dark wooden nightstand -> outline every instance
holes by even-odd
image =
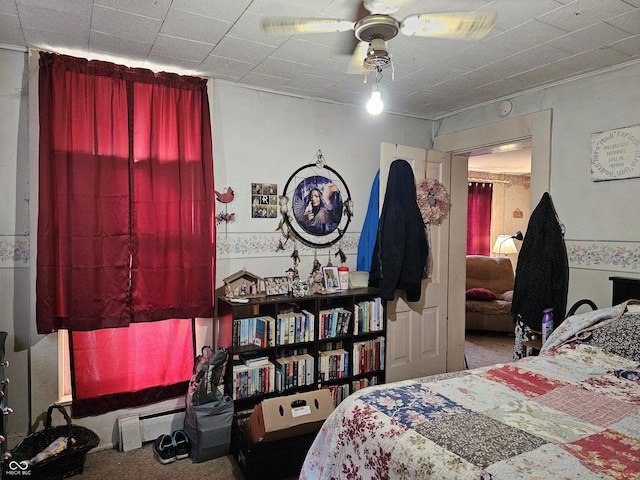
[[[640,299],[640,278],[635,278],[615,276],[608,277],[613,283],[612,307],[630,299]]]

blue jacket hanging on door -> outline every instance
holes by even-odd
[[[391,163],[383,205],[378,227],[376,241],[372,257],[369,285],[380,289],[380,295],[383,300],[393,300],[395,289],[406,291],[406,301],[415,302],[420,300],[424,275],[428,254],[428,247],[425,232],[425,226],[416,199],[416,187],[413,171],[408,161],[399,159]]]

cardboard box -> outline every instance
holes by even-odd
[[[251,443],[268,442],[318,431],[326,418],[334,409],[333,403],[330,392],[324,389],[266,399],[256,406],[245,426],[246,431]]]

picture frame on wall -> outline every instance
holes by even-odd
[[[334,289],[339,290],[341,289],[338,271],[338,268],[335,266],[322,266],[322,272],[324,285],[326,289]]]
[[[251,186],[252,197],[251,206],[251,214],[252,218],[277,218],[278,191],[277,184],[269,183],[252,183]]]

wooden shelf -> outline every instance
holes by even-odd
[[[379,299],[379,290],[371,288],[358,288],[339,291],[331,294],[319,294],[302,297],[294,297],[290,295],[266,296],[249,298],[247,303],[235,303],[223,297],[218,297],[218,325],[217,348],[228,349],[231,359],[225,374],[225,392],[233,397],[234,389],[233,366],[241,364],[238,354],[250,351],[269,357],[270,362],[277,364],[276,359],[288,356],[297,349],[296,355],[306,353],[314,359],[314,370],[311,382],[279,391],[253,395],[234,400],[236,412],[249,410],[266,398],[324,388],[336,389],[333,401],[337,403],[345,396],[352,393],[359,387],[353,385],[362,380],[375,378],[376,383],[384,383],[384,365],[370,365],[368,359],[366,371],[354,374],[354,360],[361,347],[362,342],[375,342],[378,337],[386,338],[386,308],[384,302],[380,302],[382,329],[365,332],[354,333],[355,308],[359,303]],[[269,316],[277,320],[278,316],[291,309],[300,312],[307,311],[313,314],[314,337],[311,341],[291,343],[269,346],[264,348],[251,345],[242,346],[234,345],[234,323],[244,319]],[[342,377],[322,380],[320,376],[320,360],[322,351],[335,349],[329,346],[338,342],[347,353],[348,359],[348,374]],[[320,339],[320,311],[334,309],[347,309],[351,314],[349,330],[346,334]],[[385,349],[381,351],[376,350],[374,356],[380,360],[385,358]]]

